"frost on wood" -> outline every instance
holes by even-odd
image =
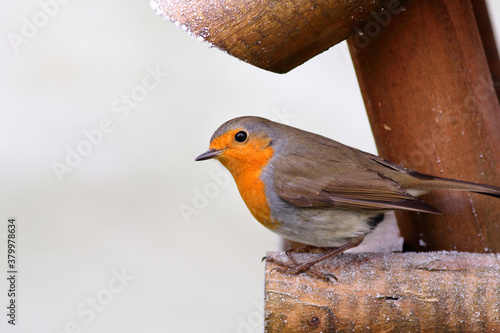
[[[331,0],[327,1],[305,0],[182,0],[151,0],[150,4],[157,14],[174,23],[188,33],[217,47],[242,60],[261,68],[280,73],[286,72],[352,35],[357,31],[364,30],[368,22],[376,22],[378,18],[377,14],[391,15],[400,12],[399,8],[411,0]]]
[[[176,26],[201,41],[205,41],[209,36],[209,28],[207,25],[207,17],[197,11],[201,9],[197,7],[194,2],[187,1],[167,0],[150,0],[150,6],[157,14],[165,19],[165,20],[173,22]],[[207,2],[208,6],[212,3]]]
[[[266,265],[265,308],[265,320],[266,332],[307,332],[370,331],[420,332],[453,331],[471,332],[500,331],[500,255],[447,252],[429,253],[368,253],[344,254],[313,266],[316,271],[333,273],[339,279],[339,283],[325,281],[306,274],[291,276],[272,270],[276,265],[268,260]],[[293,255],[301,261],[311,259],[317,254],[297,254]],[[273,258],[288,261],[282,252],[267,254]]]

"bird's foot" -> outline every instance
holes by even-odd
[[[303,273],[311,275],[317,278],[329,281],[335,280],[337,283],[338,281],[337,277],[333,273],[328,273],[318,272],[310,268],[312,267],[306,263],[298,265],[291,265],[281,262],[272,260],[277,264],[285,267],[277,267],[273,268],[270,272],[276,271],[284,274],[291,275],[295,275]]]
[[[295,275],[303,273],[311,275],[317,278],[322,279],[329,281],[335,280],[337,283],[338,281],[337,277],[331,273],[324,273],[318,272],[311,268],[316,262],[315,260],[302,263],[299,263],[292,255],[293,252],[298,252],[293,249],[288,249],[285,253],[291,264],[282,261],[274,258],[264,258],[282,267],[274,267],[270,272],[276,271],[284,274],[291,275]],[[299,249],[303,250],[303,248]],[[298,251],[303,252],[305,251]]]

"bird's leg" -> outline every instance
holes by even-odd
[[[319,273],[309,269],[312,267],[312,266],[320,262],[336,255],[344,252],[350,249],[358,246],[364,240],[364,235],[360,235],[353,238],[347,243],[337,248],[332,249],[331,251],[315,259],[302,263],[300,263],[293,258],[289,250],[286,251],[287,256],[292,263],[292,265],[277,261],[273,260],[278,265],[286,267],[287,268],[283,268],[277,267],[272,269],[279,272],[292,275],[297,274],[303,273],[307,273],[320,278],[328,278],[332,277],[338,282],[337,278],[333,274],[329,273]]]
[[[318,247],[310,245],[304,245],[304,246],[296,248],[288,248],[285,252],[286,256],[290,259],[290,261],[296,265],[300,264],[293,258],[292,253],[323,253],[331,251],[333,249],[330,247]],[[269,259],[283,266],[288,266],[287,264],[279,262],[278,261],[273,259],[266,256],[262,257],[262,261]]]
[[[292,253],[322,253],[329,252],[333,249],[330,247],[317,247],[310,245],[306,245],[299,248],[290,248],[285,251],[285,254],[294,265],[301,265],[295,259],[292,255]]]

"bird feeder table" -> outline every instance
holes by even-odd
[[[152,0],[152,6],[158,13],[195,36],[248,63],[275,73],[285,73],[341,41],[347,39],[365,105],[380,156],[423,173],[494,185],[500,185],[500,106],[494,79],[500,91],[500,62],[484,0],[303,0]],[[313,267],[336,274],[341,283],[326,282],[306,275],[288,276],[276,271],[272,262],[266,263],[265,332],[392,331],[491,331],[500,329],[500,256],[491,253],[500,253],[500,199],[463,192],[435,191],[423,197],[425,201],[442,211],[443,215],[397,212],[397,220],[407,248],[413,251],[436,251],[441,250],[474,252],[366,254],[345,254]],[[269,253],[270,257],[279,257],[282,253]],[[304,260],[315,254],[302,254]]]

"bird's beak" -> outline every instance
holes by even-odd
[[[200,161],[214,158],[222,154],[223,150],[213,149],[209,149],[209,150],[195,158],[195,161]]]

